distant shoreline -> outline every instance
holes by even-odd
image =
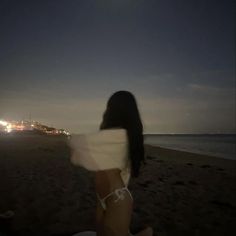
[[[227,159],[231,159],[235,160],[236,152],[235,148],[236,148],[236,134],[175,134],[171,135],[165,134],[160,134],[158,135],[152,134],[150,135],[144,135],[144,143],[152,145],[176,150],[189,152],[221,158]]]
[[[208,155],[190,152],[186,151],[171,149],[153,145],[145,144],[145,150],[146,158],[153,157],[163,160],[164,160],[177,163],[187,163],[198,164],[215,165],[215,166],[227,169],[235,173],[236,167],[236,160],[231,159],[227,159],[215,156]]]
[[[199,156],[200,154],[200,156],[204,156],[208,157],[221,159],[225,160],[229,160],[236,161],[236,159],[227,158],[220,156],[218,156],[213,154],[209,154],[205,152],[195,151],[197,152],[193,151],[189,151],[184,149],[178,148],[172,147],[174,148],[164,147],[160,145],[148,144],[144,144],[146,147],[146,145],[148,146],[152,146],[154,148],[158,148],[163,149],[176,151],[181,153],[185,153],[192,154]]]

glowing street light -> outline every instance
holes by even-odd
[[[12,130],[12,125],[10,124],[9,124],[6,126],[6,130],[9,134]]]
[[[7,126],[8,124],[8,122],[1,120],[0,121],[0,125]]]

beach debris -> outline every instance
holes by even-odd
[[[5,232],[6,233],[8,233],[10,231],[12,219],[13,218],[15,214],[14,211],[10,210],[6,211],[2,213],[0,213],[0,227],[1,233],[0,231],[0,236],[6,236]],[[9,235],[11,234],[6,234]]]
[[[14,211],[10,210],[7,211],[3,213],[0,213],[0,219],[8,219],[12,218],[15,214]]]

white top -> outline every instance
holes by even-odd
[[[130,163],[128,151],[128,140],[127,131],[124,129],[105,129],[94,133],[79,135],[72,136],[70,143],[72,150],[71,162],[75,165],[81,166],[91,171],[96,171],[117,168],[121,170],[121,177],[125,185],[127,186],[130,178]]]

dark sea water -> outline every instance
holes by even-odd
[[[172,149],[191,152],[194,153],[204,154],[223,158],[236,160],[236,134],[213,134],[201,135],[177,134],[173,135],[157,134],[144,134],[144,143]]]

